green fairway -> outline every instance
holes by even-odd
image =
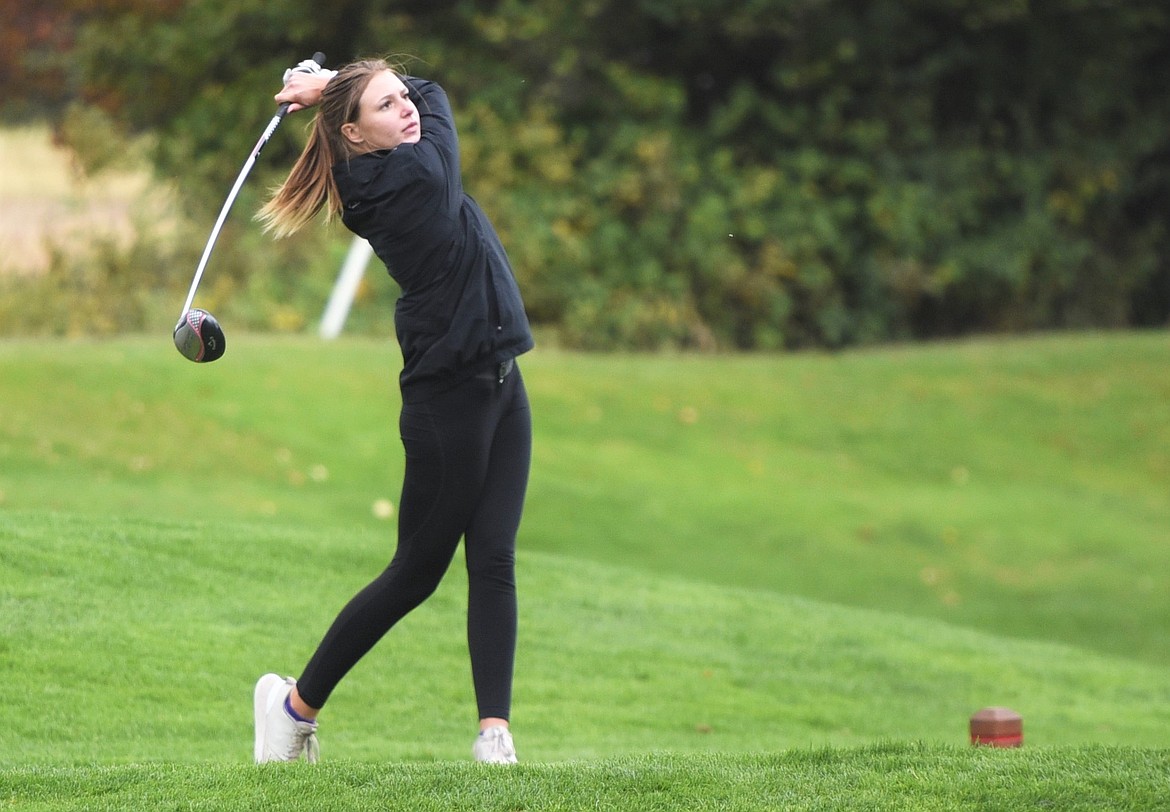
[[[1161,332],[988,341],[827,355],[703,357],[594,356],[537,351],[522,362],[534,404],[537,446],[521,546],[645,570],[935,618],[1015,637],[1052,640],[1170,665],[1170,590],[1164,589],[1170,549],[1170,335]],[[232,519],[381,532],[388,556],[394,524],[374,516],[375,502],[396,502],[402,463],[397,431],[397,348],[389,342],[233,337],[228,356],[211,366],[186,364],[164,337],[101,344],[3,342],[0,351],[0,507],[167,519]]]
[[[1051,643],[1014,642],[941,623],[814,602],[753,590],[718,587],[542,553],[525,553],[521,560],[523,617],[516,690],[522,756],[539,761],[593,758],[650,751],[770,751],[778,748],[885,741],[964,742],[969,714],[983,705],[1008,704],[1026,715],[1028,743],[1162,745],[1170,725],[1170,688],[1162,668]],[[375,534],[227,522],[165,522],[3,513],[3,612],[7,626],[2,677],[18,712],[8,717],[1,760],[43,764],[191,760],[243,762],[250,758],[250,688],[261,672],[299,669],[339,605],[381,564]],[[322,751],[330,758],[372,760],[465,759],[474,716],[461,619],[466,578],[457,566],[435,597],[400,625],[348,678],[330,703]]]
[[[484,773],[467,764],[475,721],[463,631],[465,577],[458,562],[434,598],[405,620],[341,685],[322,720],[322,771],[250,768],[252,682],[266,670],[296,674],[340,605],[390,559],[400,467],[393,344],[234,336],[224,360],[204,367],[185,362],[163,338],[90,343],[0,342],[0,680],[11,698],[0,743],[0,804],[19,809],[214,808],[766,809],[1157,808],[1170,778],[1170,599],[1164,586],[1170,560],[1170,340],[1165,333],[1052,337],[827,355],[719,357],[588,356],[539,350],[521,364],[532,396],[537,436],[530,501],[520,540],[521,626],[514,719],[522,770]],[[1025,749],[999,754],[965,747],[967,717],[984,705],[1009,705],[1025,715]]]

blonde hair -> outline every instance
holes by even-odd
[[[325,85],[306,145],[283,184],[274,190],[273,195],[255,216],[264,224],[264,230],[280,238],[293,234],[313,219],[318,212],[325,207],[327,220],[335,217],[342,208],[339,192],[332,173],[333,164],[353,156],[354,150],[341,132],[342,125],[357,121],[360,113],[360,100],[371,79],[378,73],[393,70],[387,61],[380,59],[356,61],[344,67]]]

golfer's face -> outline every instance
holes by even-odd
[[[362,152],[391,149],[405,143],[417,143],[421,135],[421,124],[416,106],[409,98],[407,89],[399,77],[389,70],[374,75],[361,96],[357,121],[343,129],[344,135]]]

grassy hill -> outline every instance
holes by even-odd
[[[1163,334],[1053,337],[820,356],[702,358],[599,357],[539,351],[522,364],[535,404],[537,453],[520,554],[522,621],[514,719],[523,769],[491,773],[466,765],[474,717],[462,625],[465,579],[458,562],[436,596],[394,630],[337,691],[322,722],[323,771],[250,768],[250,686],[265,669],[295,674],[339,606],[390,558],[401,453],[396,436],[396,348],[386,343],[230,336],[228,356],[208,367],[183,362],[164,337],[97,344],[0,342],[0,681],[9,699],[0,749],[0,803],[20,809],[223,808],[762,809],[1165,808],[1170,710],[1166,528],[1170,527],[1170,339]],[[968,715],[996,703],[1024,713],[1026,748],[998,754],[964,747]]]
[[[1170,664],[1170,595],[1159,576],[1170,568],[1170,334],[1163,332],[985,341],[830,355],[703,357],[591,356],[538,351],[522,362],[534,404],[537,446],[521,546],[672,575],[944,620],[1014,637],[1060,641],[1163,665]],[[402,459],[397,433],[397,348],[391,343],[233,337],[225,359],[206,367],[184,363],[164,337],[95,344],[0,342],[0,507],[176,519],[217,518],[377,530],[392,544],[393,524],[374,515],[397,500]]]

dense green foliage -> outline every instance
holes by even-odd
[[[1170,312],[1170,9],[1160,0],[759,0],[652,0],[447,2],[212,0],[184,3],[72,0],[82,22],[75,59],[78,86],[122,127],[157,133],[156,165],[206,217],[217,205],[269,113],[280,69],[320,48],[335,62],[370,53],[403,52],[406,69],[442,80],[457,103],[470,186],[503,231],[536,322],[558,326],[566,342],[580,347],[831,347],[899,338],[1066,326],[1161,325]],[[280,252],[265,251],[252,239],[227,237],[244,256],[217,269],[243,290],[259,265],[287,278],[256,294],[276,296],[313,266],[334,265],[320,232]],[[271,182],[290,164],[302,136],[291,125],[274,141],[263,169]]]

